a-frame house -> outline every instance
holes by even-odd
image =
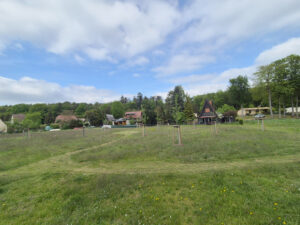
[[[205,100],[205,102],[201,112],[198,119],[199,119],[199,123],[204,124],[210,124],[218,118],[217,113],[215,111],[213,104],[211,100]]]

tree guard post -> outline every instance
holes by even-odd
[[[215,134],[217,135],[218,134],[217,127],[217,122],[215,120],[214,126]]]
[[[145,125],[143,123],[142,128],[142,136],[145,137]]]
[[[265,120],[261,119],[261,128],[263,132],[264,130],[264,121]]]
[[[82,133],[83,136],[85,136],[85,126],[83,126]]]
[[[174,145],[179,145],[183,145],[182,142],[181,132],[180,125],[176,125],[172,126],[174,127],[174,132],[173,141]],[[176,128],[177,130],[178,143],[176,144],[175,141],[176,137],[175,139],[176,133]]]

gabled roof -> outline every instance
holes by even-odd
[[[217,115],[214,108],[211,99],[210,101],[206,100],[205,101],[205,102],[199,117],[202,118],[213,118],[217,117]]]
[[[141,119],[142,117],[142,111],[135,111],[131,112],[126,112],[125,114],[125,118],[128,119],[132,118],[137,119]]]
[[[109,121],[115,121],[115,120],[114,116],[110,114],[106,114],[106,119]]]
[[[26,115],[24,114],[12,114],[12,119],[15,121],[21,122],[25,119]]]
[[[0,133],[6,133],[7,131],[7,126],[0,118]]]
[[[74,115],[58,115],[55,120],[56,123],[59,121],[63,122],[68,121],[74,120],[78,120],[78,118]]]

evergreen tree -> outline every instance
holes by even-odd
[[[184,111],[185,119],[187,122],[191,122],[193,121],[195,117],[194,115],[193,108],[190,97],[187,96],[186,101],[184,105]]]

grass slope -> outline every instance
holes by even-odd
[[[0,136],[0,224],[211,224],[300,224],[300,120],[265,120],[266,130],[262,132],[256,121],[249,121],[244,125],[218,125],[218,134],[215,134],[213,126],[182,126],[183,146],[173,146],[173,127],[151,127],[146,129],[146,136],[142,137],[142,129],[114,129],[108,130],[92,129],[87,131],[85,138],[80,131],[66,131],[54,133],[33,133],[31,138],[20,136]]]

